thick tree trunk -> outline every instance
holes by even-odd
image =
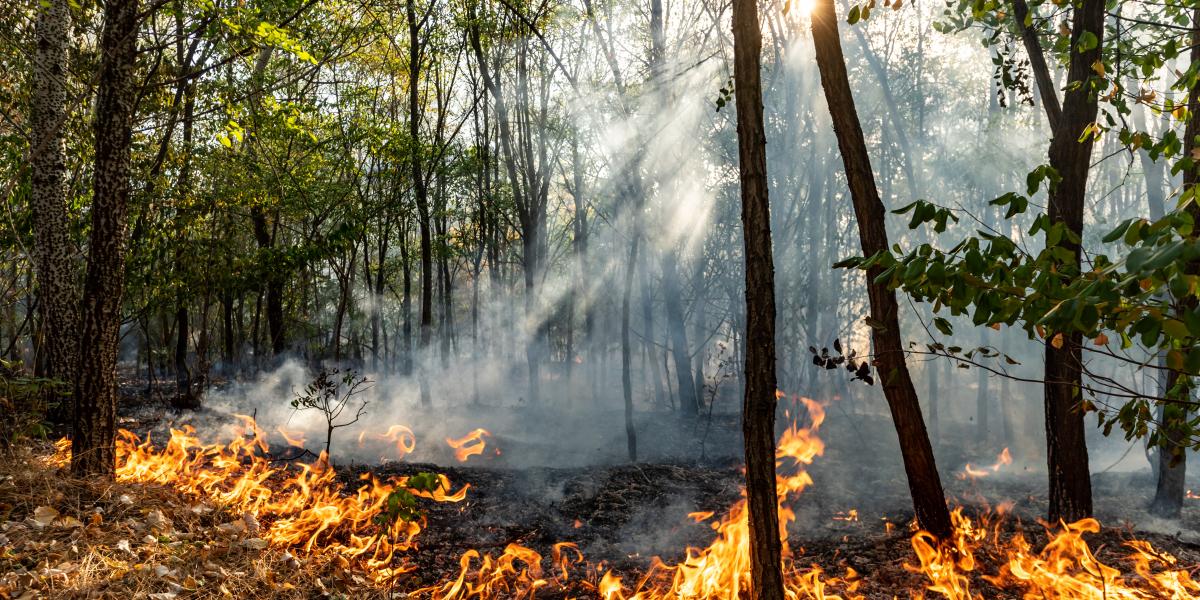
[[[782,544],[779,526],[775,463],[776,358],[775,353],[775,297],[762,92],[760,77],[761,37],[756,0],[734,0],[732,17],[735,93],[741,191],[741,216],[744,236],[746,331],[745,386],[742,423],[746,464],[746,489],[750,544],[752,597],[758,600],[784,600],[781,560]]]
[[[78,296],[67,210],[67,180],[64,135],[67,112],[67,69],[71,22],[67,0],[48,0],[39,7],[35,26],[36,48],[33,58],[33,87],[30,154],[31,174],[30,204],[34,222],[34,259],[38,288],[38,306],[41,319],[40,353],[45,355],[48,368],[45,375],[67,384],[57,399],[56,420],[70,422],[69,389],[74,384],[78,355]]]
[[[1083,132],[1096,120],[1099,100],[1086,81],[1093,75],[1092,66],[1100,57],[1103,44],[1105,9],[1102,0],[1085,0],[1074,10],[1068,79],[1060,123],[1055,129],[1049,152],[1049,162],[1062,178],[1049,194],[1049,219],[1055,223],[1062,223],[1077,236],[1082,236],[1085,193],[1094,137]],[[1045,345],[1044,385],[1049,481],[1049,520],[1072,522],[1092,515],[1092,500],[1081,391],[1082,381],[1081,334],[1065,334],[1060,337],[1052,335]],[[1073,255],[1070,262],[1059,266],[1066,276],[1079,272],[1081,257],[1080,246],[1065,238],[1061,245]],[[1079,42],[1085,31],[1096,37],[1095,48],[1080,52]]]
[[[132,129],[136,106],[135,71],[137,50],[138,0],[109,0],[104,7],[104,25],[100,42],[101,56],[94,125],[95,149],[91,234],[81,312],[80,363],[74,396],[75,410],[72,438],[72,470],[76,475],[111,477],[115,468],[115,418],[117,398],[116,372],[124,275],[127,206],[129,197]]]
[[[866,273],[871,316],[875,325],[872,330],[876,366],[899,438],[903,461],[919,525],[940,539],[948,539],[952,529],[943,491],[915,389],[905,361],[898,318],[898,306],[894,292],[884,284],[875,282],[882,268],[876,267]],[[884,207],[878,193],[848,79],[832,0],[817,0],[812,19],[812,28],[818,66],[850,189],[864,255],[870,256],[888,249]]]

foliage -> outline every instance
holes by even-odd
[[[321,369],[303,391],[294,395],[290,405],[297,410],[312,410],[317,412],[325,419],[327,436],[325,445],[324,456],[327,461],[334,430],[355,424],[366,413],[367,399],[361,399],[351,417],[349,413],[342,417],[354,398],[369,389],[371,381],[353,370],[341,371],[336,368],[330,370]]]

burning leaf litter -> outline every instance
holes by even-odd
[[[250,419],[243,419],[243,434],[227,444],[202,444],[191,429],[174,430],[164,449],[125,431],[118,440],[118,483],[127,493],[105,492],[106,503],[84,520],[49,503],[27,508],[25,520],[5,521],[0,545],[12,569],[0,579],[0,592],[11,598],[102,588],[115,582],[134,582],[154,597],[234,595],[229,581],[250,580],[284,595],[326,594],[335,589],[356,589],[355,596],[392,593],[441,599],[594,596],[607,600],[734,599],[749,588],[748,524],[744,497],[711,524],[716,538],[705,548],[690,547],[675,564],[656,558],[635,577],[589,561],[573,542],[552,543],[547,555],[514,541],[495,553],[472,549],[461,552],[457,571],[432,584],[407,585],[422,519],[379,522],[393,491],[404,488],[408,478],[400,475],[385,482],[367,474],[358,489],[346,489],[323,458],[314,465],[275,466],[268,457],[265,435]],[[789,548],[786,525],[796,519],[790,503],[813,482],[806,469],[825,449],[816,433],[825,416],[821,405],[804,399],[810,425],[789,427],[778,442],[778,489],[787,591],[792,598],[846,600],[886,597],[943,597],[953,600],[996,598],[1108,600],[1200,599],[1200,587],[1185,564],[1143,540],[1128,540],[1115,568],[1110,547],[1103,562],[1084,538],[1101,530],[1093,518],[1045,530],[1046,543],[1039,552],[1001,510],[972,519],[956,509],[954,538],[944,545],[920,531],[909,540],[916,559],[905,565],[917,579],[872,582],[842,556],[837,575],[829,575],[804,548]],[[417,490],[411,493],[434,502],[462,502],[468,485],[452,493],[448,478],[439,475],[433,492]],[[485,430],[446,442],[465,459],[483,452]],[[180,495],[146,509],[145,483],[164,485]],[[67,462],[69,446],[62,442],[48,463],[60,466]],[[716,513],[701,510],[687,515],[698,523],[711,520]],[[833,518],[857,523],[856,508]],[[303,578],[282,577],[280,573],[312,571]],[[233,556],[243,568],[233,569],[221,562]],[[1004,451],[989,473],[1006,464]],[[380,441],[398,443],[398,435]]]

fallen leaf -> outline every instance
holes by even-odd
[[[40,506],[35,509],[32,519],[39,527],[45,527],[50,525],[54,520],[58,518],[60,513],[54,508],[46,506]]]

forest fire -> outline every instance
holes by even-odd
[[[482,454],[486,445],[484,438],[490,436],[490,432],[485,429],[477,428],[461,438],[446,438],[445,442],[454,450],[455,457],[458,462],[466,462],[470,457]]]
[[[163,449],[125,430],[118,436],[118,478],[125,482],[165,484],[190,497],[206,500],[243,516],[233,524],[246,538],[311,554],[334,553],[354,563],[376,584],[403,585],[400,576],[413,569],[400,554],[415,549],[414,539],[422,528],[420,519],[381,521],[393,492],[405,488],[409,478],[401,476],[385,482],[366,474],[357,490],[346,490],[324,458],[296,469],[276,466],[269,457],[265,434],[250,417],[243,417],[239,435],[227,444],[204,444],[190,427],[174,431]],[[985,599],[977,581],[1021,593],[1026,598],[1101,600],[1200,599],[1200,584],[1171,556],[1140,540],[1127,541],[1126,571],[1101,563],[1083,537],[1101,529],[1094,518],[1047,529],[1048,543],[1038,552],[1023,534],[1003,535],[1006,507],[973,520],[955,509],[953,538],[944,544],[921,530],[910,539],[917,563],[906,568],[927,578],[925,590],[909,590],[909,597],[922,598],[927,591],[951,600]],[[610,600],[735,599],[750,586],[749,528],[744,496],[711,526],[717,535],[706,548],[688,548],[682,561],[672,564],[655,557],[644,574],[629,583],[602,563],[590,564],[572,541],[553,544],[547,565],[538,550],[510,542],[498,556],[468,548],[459,558],[458,574],[410,593],[442,600],[533,596],[541,590],[580,591]],[[779,439],[777,452],[779,508],[788,597],[834,600],[860,600],[861,577],[850,567],[842,577],[829,576],[818,565],[801,566],[802,551],[794,552],[787,546],[787,525],[796,519],[790,503],[813,482],[806,469],[825,449],[816,432],[826,416],[820,403],[801,398],[808,411],[810,426],[790,425]],[[447,477],[439,476],[436,492],[408,489],[409,494],[438,502],[464,501],[469,484],[452,493]],[[465,458],[482,452],[484,430],[478,429],[458,441]],[[49,462],[61,466],[70,461],[70,442],[60,439]],[[686,515],[698,524],[713,518],[713,511],[699,511]],[[835,515],[836,520],[856,521],[857,509]],[[293,446],[296,438],[280,432]]]

